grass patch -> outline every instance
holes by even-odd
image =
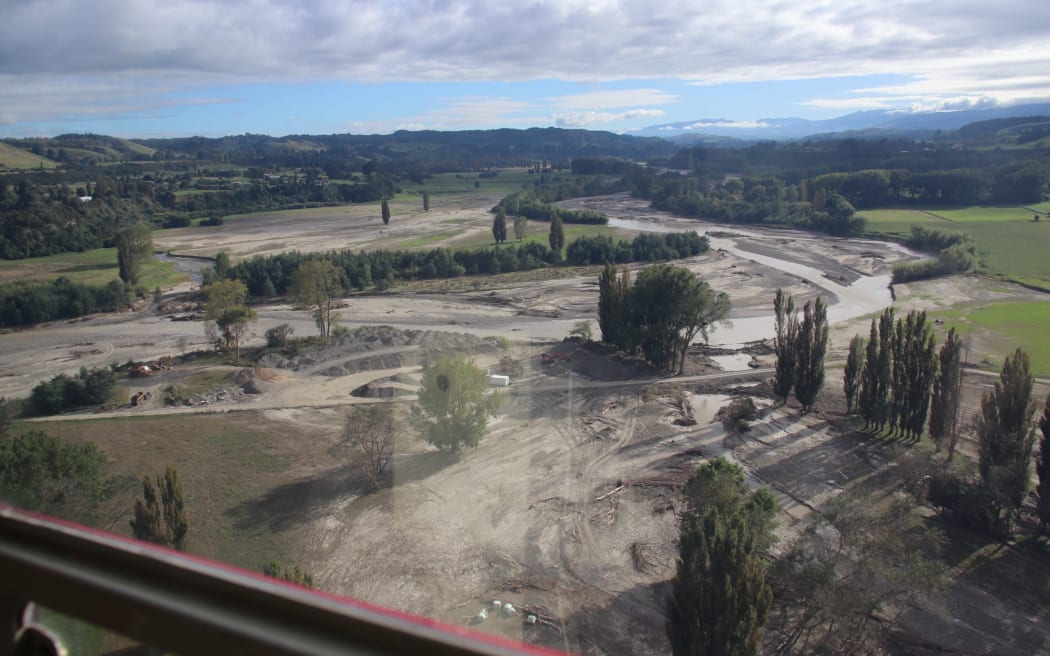
[[[1032,212],[1025,207],[1017,207],[970,207],[958,209],[935,209],[930,212],[953,222],[978,223],[1013,221],[1032,221]]]
[[[0,142],[0,170],[9,169],[14,170],[41,169],[53,169],[57,167],[57,163],[44,157],[38,156],[29,151],[23,150],[2,142]]]
[[[426,246],[459,236],[465,232],[463,229],[451,232],[445,232],[427,235],[407,240],[392,243],[388,247],[390,250],[409,249]]]
[[[930,313],[929,317],[944,320],[943,333],[953,326],[965,337],[970,336],[977,338],[989,337],[988,342],[992,347],[989,364],[992,370],[998,370],[1006,356],[1016,348],[1020,348],[1029,354],[1033,371],[1037,377],[1050,377],[1050,342],[1045,338],[1050,332],[1050,301],[1007,302],[959,306],[949,310]]]
[[[99,514],[100,528],[128,536],[134,499],[141,496],[142,475],[155,476],[170,465],[179,472],[189,515],[188,552],[258,571],[262,564],[274,559],[294,563],[295,526],[274,527],[267,517],[244,516],[243,509],[278,486],[296,480],[301,458],[317,458],[317,454],[299,456],[302,438],[269,423],[255,412],[230,414],[188,415],[55,422],[47,426],[48,432],[76,442],[92,441],[110,458],[109,473],[114,478],[115,488]]]
[[[92,285],[104,285],[110,281],[119,278],[116,248],[89,250],[81,253],[67,253],[45,257],[0,261],[0,282],[15,280],[49,280],[64,276],[74,282]],[[188,280],[188,276],[178,271],[173,263],[152,258],[143,264],[139,286],[152,290],[155,286],[168,287]]]

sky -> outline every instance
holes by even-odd
[[[932,2],[925,0],[520,0],[492,2],[445,0],[4,0],[0,30],[0,137],[25,137],[87,132],[125,137],[216,136],[247,133],[270,134],[388,133],[402,129],[454,130],[553,126],[625,132],[661,123],[719,119],[745,126],[765,118],[796,117],[820,120],[866,109],[926,111],[1050,100],[1050,1],[1020,0]]]

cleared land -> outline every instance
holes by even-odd
[[[781,286],[800,300],[834,294],[833,360],[889,296],[885,286],[892,263],[911,256],[888,243],[838,240],[788,231],[744,229],[674,219],[621,196],[585,201],[605,209],[630,229],[708,229],[717,233],[714,252],[682,262],[733,299],[733,327],[715,333],[714,342],[732,345],[726,351],[693,353],[685,376],[669,380],[635,361],[584,350],[560,341],[576,321],[596,318],[596,268],[426,282],[397,294],[350,295],[339,312],[342,326],[360,329],[317,350],[267,356],[248,369],[219,365],[212,359],[177,359],[175,369],[125,383],[124,393],[151,392],[146,404],[43,423],[48,431],[99,444],[124,482],[106,506],[102,526],[125,533],[140,475],[178,467],[190,510],[191,550],[255,569],[271,557],[312,572],[320,588],[483,630],[586,653],[666,653],[662,611],[674,562],[679,486],[702,460],[723,453],[744,465],[752,482],[770,484],[781,503],[781,545],[806,526],[814,507],[841,491],[860,487],[880,498],[900,491],[906,476],[899,458],[920,448],[860,432],[842,413],[839,373],[829,370],[828,387],[812,414],[773,405],[765,382],[772,359],[761,345],[741,350],[736,344],[772,334],[772,291]],[[521,365],[481,446],[454,458],[430,449],[407,428],[399,435],[389,488],[373,493],[339,446],[346,414],[358,403],[390,402],[403,409],[410,401],[426,356],[462,349],[490,368],[505,354]],[[1032,653],[1050,646],[1050,634],[1033,608],[1050,605],[1046,586],[1027,585],[1022,596],[1007,593],[1002,580],[1046,567],[1046,556],[965,536],[952,543],[953,582],[945,597],[927,599],[905,623],[910,642],[972,653]],[[366,248],[448,232],[449,224],[483,235],[491,227],[491,197],[469,191],[442,207],[397,214],[383,234],[377,206],[263,215],[171,236],[185,252],[204,254],[224,247],[241,257],[286,242],[304,250],[329,250],[335,241]],[[16,395],[52,373],[116,361],[157,357],[207,345],[201,324],[142,313],[108,316],[0,335],[0,394]],[[969,276],[897,286],[898,310],[1036,301],[1039,294],[1007,283]],[[761,412],[747,436],[730,435],[713,417],[719,408],[740,395],[752,396]],[[315,334],[310,316],[285,304],[260,307],[254,344],[268,327],[289,322],[299,336]],[[496,614],[477,624],[476,615],[498,598],[540,617],[536,626]],[[691,394],[698,424],[678,426],[671,396],[678,386]],[[204,393],[200,405],[167,407],[162,398],[170,385]],[[537,356],[553,349],[572,349],[572,361],[544,367]],[[966,407],[974,407],[989,378],[967,377]],[[991,338],[971,344],[972,362],[1001,347]],[[743,371],[723,373],[715,362]]]

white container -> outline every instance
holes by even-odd
[[[509,376],[503,375],[490,375],[489,378],[490,382],[490,386],[495,387],[505,387],[509,386],[510,382]]]

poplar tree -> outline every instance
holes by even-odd
[[[890,424],[892,429],[913,437],[921,436],[929,407],[931,386],[934,381],[937,364],[934,335],[931,326],[927,323],[925,312],[912,310],[905,318],[897,320],[894,335],[893,349],[894,355],[892,382],[892,397],[890,407]]]
[[[428,192],[424,191],[422,196],[423,208],[424,212],[430,212],[430,196]]]
[[[549,245],[555,256],[555,260],[560,260],[562,256],[562,252],[565,242],[564,228],[563,223],[557,210],[552,208],[549,236]]]
[[[891,384],[894,320],[894,312],[892,308],[886,308],[880,318],[872,321],[867,347],[860,399],[860,410],[868,427],[874,426],[881,430],[885,425],[889,415],[889,392]]]
[[[861,335],[856,335],[851,339],[844,374],[844,388],[847,405],[847,414],[852,414],[857,408],[858,398],[864,366],[864,354],[865,340]]]
[[[385,226],[390,223],[391,213],[389,205],[388,200],[384,198],[381,204],[381,212],[382,220]]]
[[[795,382],[795,369],[797,361],[796,346],[798,330],[798,321],[795,310],[794,301],[790,295],[785,295],[782,289],[778,289],[775,296],[774,303],[775,334],[774,349],[777,358],[775,367],[774,390],[774,395],[786,401]]]
[[[810,411],[825,380],[824,358],[827,350],[828,332],[827,307],[821,297],[811,303],[807,302],[803,309],[803,318],[799,327],[794,350],[797,358],[794,387],[796,398],[803,407],[803,412]]]
[[[625,267],[620,273],[615,265],[607,262],[599,278],[598,318],[602,341],[623,348],[626,344],[622,316],[622,303],[630,288],[630,271]]]
[[[493,221],[492,232],[494,239],[497,244],[501,244],[506,241],[507,235],[507,227],[505,210],[501,207],[499,207]]]
[[[764,624],[772,599],[772,592],[765,580],[765,568],[758,552],[771,544],[777,506],[775,500],[765,487],[749,493],[742,468],[719,457],[701,466],[688,482],[684,491],[688,508],[683,515],[679,543],[679,558],[667,603],[666,631],[675,656],[739,655],[750,656],[758,653]]]
[[[1035,430],[1030,430],[1034,404],[1031,397],[1035,379],[1030,370],[1030,358],[1026,352],[1018,349],[1005,359],[999,378],[992,390],[983,396],[980,411],[975,421],[978,444],[978,468],[983,486],[995,501],[998,520],[1003,523],[1002,528],[1008,529],[1014,514],[1021,505],[1029,488],[1029,474]]]
[[[1040,451],[1037,463],[1037,513],[1040,523],[1039,527],[1040,533],[1044,533],[1047,525],[1050,521],[1050,395],[1048,395],[1044,409],[1038,425],[1042,434],[1040,441]]]
[[[929,424],[929,432],[936,449],[940,450],[944,438],[948,437],[948,460],[952,459],[957,440],[957,423],[960,404],[962,375],[961,362],[962,341],[954,327],[949,330],[938,354],[939,369],[933,385]]]

